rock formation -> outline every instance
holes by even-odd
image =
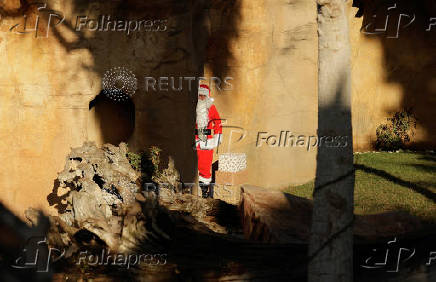
[[[53,235],[66,233],[70,236],[64,236],[62,240],[57,240],[58,243],[70,244],[73,236],[81,238],[77,234],[89,237],[95,236],[106,244],[109,249],[123,252],[134,247],[136,242],[148,234],[145,229],[147,215],[152,218],[153,214],[144,215],[142,208],[147,200],[152,204],[157,201],[151,197],[147,199],[141,194],[140,173],[132,168],[127,157],[127,144],[121,143],[119,147],[108,144],[104,145],[102,149],[96,147],[93,143],[87,142],[81,147],[72,149],[66,160],[64,170],[59,173],[53,193],[48,198],[51,204],[57,203],[57,207],[59,211],[59,218],[52,218],[55,224],[51,227],[57,226],[61,228],[60,232],[52,232]]]
[[[107,248],[114,252],[123,253],[148,244],[161,247],[172,238],[175,226],[190,225],[193,229],[205,233],[214,232],[224,234],[228,233],[226,213],[236,213],[236,209],[217,199],[202,199],[188,193],[184,194],[177,191],[181,186],[178,173],[171,158],[166,169],[159,169],[159,151],[152,147],[149,154],[135,155],[136,160],[141,159],[140,163],[131,164],[132,155],[125,144],[121,143],[119,147],[107,144],[100,149],[93,144],[88,142],[81,147],[73,149],[67,157],[64,169],[58,174],[53,191],[48,197],[49,202],[59,210],[59,216],[50,217],[50,229],[48,238],[51,245],[66,249],[66,257],[73,256],[83,245],[98,244],[100,248]],[[237,225],[238,216],[233,214],[229,224]],[[29,216],[29,221],[36,221]]]

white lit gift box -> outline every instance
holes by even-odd
[[[239,202],[240,196],[240,188],[242,184],[246,183],[248,179],[247,168],[247,159],[245,153],[223,153],[219,154],[218,161],[218,169],[215,173],[215,193],[214,198],[218,198],[231,203],[236,204]]]

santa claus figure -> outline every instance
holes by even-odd
[[[213,190],[211,184],[211,171],[214,149],[221,143],[222,127],[220,117],[216,108],[213,104],[213,100],[210,95],[210,90],[207,85],[201,84],[198,91],[198,101],[196,111],[196,145],[198,161],[199,182],[203,198],[213,197]]]

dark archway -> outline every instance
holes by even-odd
[[[133,133],[135,126],[135,106],[131,98],[123,102],[116,102],[110,99],[101,92],[101,93],[94,98],[89,104],[89,111],[95,111],[100,127],[101,133],[105,142],[117,145],[121,142],[128,142]]]

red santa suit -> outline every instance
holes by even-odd
[[[208,86],[202,84],[199,88],[199,95],[205,95],[207,98],[203,100],[198,100],[197,108],[196,131],[196,145],[198,161],[199,181],[209,185],[211,181],[211,169],[213,157],[213,149],[217,147],[221,142],[222,126],[219,114],[216,108],[213,104],[213,100],[210,96],[210,90]]]

